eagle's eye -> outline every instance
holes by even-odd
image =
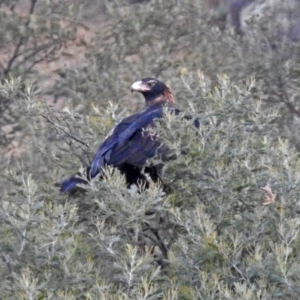
[[[156,83],[156,81],[155,80],[151,80],[147,82],[147,84],[149,87],[153,87]]]

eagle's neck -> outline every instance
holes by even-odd
[[[164,92],[158,95],[152,95],[150,94],[146,96],[145,94],[146,106],[151,106],[155,105],[159,103],[175,103],[175,101],[172,93],[170,88],[168,86],[164,91]]]

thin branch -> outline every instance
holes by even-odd
[[[299,110],[297,110],[290,100],[290,98],[287,92],[287,87],[286,89],[287,84],[283,81],[283,79],[281,75],[279,78],[279,87],[281,91],[282,99],[283,102],[291,112],[295,114],[300,115],[300,114]]]
[[[44,118],[56,128],[60,130],[70,137],[76,141],[89,148],[88,144],[78,138],[70,133],[66,131],[65,130],[65,129],[60,126],[53,121],[48,117],[44,115],[41,116]]]
[[[14,52],[7,65],[3,73],[6,77],[7,76],[11,69],[14,62],[20,55],[20,49],[23,44],[25,37],[26,36],[21,36],[21,37],[15,48]],[[37,0],[31,0],[31,3],[29,11],[29,15],[27,21],[25,22],[25,26],[26,30],[28,29],[31,21],[31,15],[33,14]]]
[[[150,226],[151,225],[147,223],[143,223],[147,226],[147,230],[151,230],[150,231],[153,235],[155,237],[155,241],[152,237],[151,240],[156,242],[156,244],[159,248],[162,254],[165,259],[168,259],[168,249],[167,247],[162,240],[159,234],[159,231],[156,229]],[[144,234],[145,236],[145,233]],[[148,237],[149,239],[149,236]]]

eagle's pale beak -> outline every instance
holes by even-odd
[[[149,91],[150,89],[148,85],[142,81],[136,81],[138,82],[134,82],[131,86],[131,92],[133,93],[134,91],[143,92]]]

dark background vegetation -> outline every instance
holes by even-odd
[[[149,0],[71,1],[29,1],[0,1],[0,147],[1,181],[0,299],[275,299],[299,299],[300,289],[300,217],[299,105],[300,61],[299,34],[300,1],[259,1]],[[59,194],[54,183],[85,168],[99,144],[117,121],[144,106],[142,96],[130,94],[130,83],[145,76],[158,77],[171,87],[183,114],[188,114],[201,121],[201,128],[194,128],[193,122],[170,116],[158,124],[158,132],[176,158],[165,163],[163,174],[166,190],[152,184],[148,190],[133,186],[127,190],[123,176],[107,167],[103,181],[94,179],[84,192],[73,196]],[[158,163],[160,159],[154,158],[150,163]]]

